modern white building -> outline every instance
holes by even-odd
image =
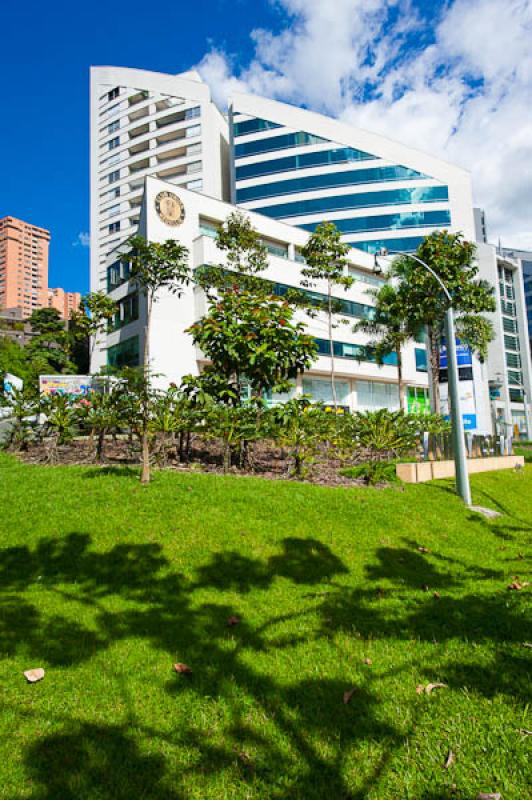
[[[351,250],[349,272],[356,280],[347,293],[339,290],[338,297],[342,301],[346,323],[335,328],[335,343],[338,403],[350,409],[398,408],[397,369],[392,355],[383,366],[378,366],[366,348],[367,336],[352,332],[352,326],[360,318],[371,313],[372,301],[366,290],[380,280],[373,272],[373,257],[366,252]],[[207,264],[225,264],[225,254],[218,250],[215,239],[218,226],[236,209],[226,202],[184,189],[151,177],[146,177],[139,232],[152,242],[176,238],[189,249],[192,270]],[[198,374],[206,360],[185,330],[206,312],[206,300],[203,292],[191,284],[180,297],[162,292],[153,308],[150,348],[153,370],[162,384],[178,383],[185,374]],[[115,327],[97,347],[93,371],[106,363],[116,366],[137,365],[142,354],[144,303],[128,280],[127,268],[118,258],[120,247],[107,260],[108,287],[110,295],[120,305]],[[308,232],[250,211],[248,216],[269,250],[269,265],[264,277],[277,285],[277,290],[300,286],[301,257],[297,254],[308,238]],[[294,391],[302,391],[326,402],[331,402],[330,369],[326,319],[321,313],[312,320],[297,312],[317,341],[320,354],[311,370],[300,379]],[[412,343],[404,349],[404,377],[410,410],[420,410],[428,407],[428,388],[425,346],[420,343]],[[179,208],[179,224],[169,224],[161,213],[161,197],[169,197]],[[314,287],[316,292],[326,292],[325,284]]]
[[[271,251],[268,278],[285,286],[298,286],[301,266],[300,249],[320,221],[333,221],[341,231],[343,240],[351,245],[352,273],[359,279],[345,297],[346,318],[354,321],[370,308],[372,300],[365,291],[379,280],[372,272],[373,254],[379,249],[413,252],[425,236],[440,228],[462,233],[473,241],[485,222],[473,208],[470,173],[446,162],[383,137],[306,110],[260,97],[234,94],[227,119],[215,107],[208,88],[194,71],[175,76],[114,67],[95,67],[91,74],[91,289],[105,288],[121,303],[115,330],[96,348],[92,368],[136,362],[142,347],[142,303],[129,285],[117,257],[124,241],[137,231],[155,241],[176,237],[190,248],[193,268],[205,263],[224,261],[213,240],[217,226],[236,206],[250,215]],[[161,298],[154,313],[152,350],[155,370],[172,382],[201,368],[202,358],[182,331],[204,312],[201,299],[190,288],[181,299]],[[364,336],[351,334],[351,326],[340,326],[335,347],[342,384],[339,393],[349,408],[397,406],[396,369],[392,362],[382,367],[363,359]],[[488,387],[489,367],[474,357],[461,365],[460,386],[467,429],[481,433],[491,432],[492,418]],[[417,344],[405,350],[410,408],[428,406],[425,344]],[[328,361],[323,320],[306,320],[323,353],[306,380],[305,391],[327,400]],[[184,223],[167,227],[154,208],[154,193],[173,191],[186,208]],[[445,399],[445,366],[440,374]]]
[[[106,260],[110,251],[137,231],[145,176],[154,175],[172,184],[221,198],[229,199],[229,147],[227,121],[211,100],[210,89],[194,70],[176,76],[134,69],[102,66],[91,68],[90,104],[91,278],[91,290],[103,289],[106,283]]]
[[[230,117],[233,159],[232,170],[232,201],[242,207],[311,231],[322,221],[333,221],[343,234],[343,240],[355,247],[372,253],[385,246],[388,250],[415,251],[424,236],[439,228],[463,233],[468,240],[476,238],[470,174],[444,161],[383,137],[310,111],[261,97],[235,93],[230,104]]]
[[[500,254],[493,245],[477,244],[477,254],[480,276],[494,286],[497,307],[495,313],[486,315],[494,326],[495,336],[489,346],[487,364],[494,426],[499,433],[524,438],[532,438],[531,402],[532,398],[532,370],[523,266],[521,259]]]

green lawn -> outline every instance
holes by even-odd
[[[486,474],[473,479],[474,500],[504,513],[493,522],[464,509],[446,482],[384,490],[324,488],[287,482],[196,474],[157,473],[150,487],[140,487],[133,470],[25,466],[0,454],[0,797],[12,800],[224,800],[304,798],[391,800],[474,800],[479,792],[501,792],[504,800],[529,798],[529,738],[519,730],[532,728],[529,718],[531,648],[530,589],[508,591],[513,576],[527,580],[526,552],[532,529],[532,470]],[[42,683],[26,685],[22,671],[40,665],[47,671]],[[416,686],[433,682],[448,684],[430,694],[416,694]],[[171,668],[177,660],[191,665],[193,675],[177,675]],[[451,749],[455,762],[446,770],[443,765]],[[231,614],[242,618],[237,626],[226,625]],[[342,696],[356,687],[349,703]]]

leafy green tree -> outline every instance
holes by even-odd
[[[23,380],[25,384],[29,382],[32,376],[32,372],[30,364],[27,350],[10,338],[0,334],[0,388],[2,385],[5,373],[10,373],[15,375]]]
[[[143,360],[144,386],[143,400],[141,404],[142,418],[142,460],[141,483],[149,483],[150,475],[149,442],[150,334],[153,305],[158,293],[164,290],[179,297],[191,280],[188,249],[177,240],[170,240],[160,243],[147,241],[144,237],[138,236],[129,240],[130,251],[122,257],[131,264],[130,281],[137,285],[139,292],[144,296],[146,305],[145,314]]]
[[[30,361],[34,362],[34,372],[36,365],[41,371],[50,371],[60,373],[72,373],[76,369],[71,359],[71,340],[67,331],[65,323],[61,318],[59,312],[53,308],[41,308],[34,310],[28,319],[34,335],[26,346]]]
[[[205,270],[198,276],[199,284],[206,292],[209,304],[208,313],[187,330],[211,362],[200,377],[203,391],[210,389],[216,398],[233,405],[240,405],[244,380],[250,383],[253,398],[258,399],[268,390],[283,391],[289,387],[289,381],[309,367],[316,355],[316,346],[312,338],[304,333],[304,325],[294,322],[294,307],[289,301],[274,294],[272,284],[258,275],[268,266],[267,250],[247,216],[239,212],[230,215],[219,229],[217,247],[226,254],[227,264]]]
[[[258,233],[254,228],[249,218],[241,212],[232,212],[220,227],[217,237],[217,248],[226,253],[228,267],[239,276],[249,276],[258,274],[266,269],[268,265],[267,249],[262,242]]]
[[[213,375],[223,376],[223,382],[229,390],[228,396],[238,404],[242,393],[244,379],[250,382],[253,397],[259,398],[266,390],[281,391],[288,389],[290,380],[310,367],[316,355],[316,345],[312,337],[304,332],[304,325],[293,321],[294,310],[289,304],[265,292],[241,290],[235,287],[211,302],[208,313],[187,330],[212,364],[205,371],[208,376]]]
[[[408,310],[405,306],[402,294],[390,284],[386,284],[372,293],[376,300],[374,312],[371,316],[361,320],[354,326],[353,331],[363,331],[371,337],[368,347],[372,349],[375,355],[377,363],[382,364],[385,358],[392,354],[396,354],[397,362],[399,403],[401,410],[406,410],[406,400],[405,385],[403,379],[403,371],[402,348],[421,331],[420,326],[410,319]]]
[[[88,292],[82,297],[80,307],[71,313],[69,323],[69,332],[78,348],[77,349],[77,362],[83,364],[87,359],[83,359],[83,355],[88,352],[88,369],[90,369],[90,363],[98,338],[106,329],[117,313],[118,306],[104,291]],[[85,372],[87,367],[79,370]]]
[[[342,242],[340,232],[334,223],[319,223],[301,252],[307,264],[301,271],[303,276],[308,279],[301,284],[308,287],[315,285],[315,281],[325,281],[327,286],[327,298],[322,308],[326,314],[331,368],[331,385],[334,408],[338,407],[335,381],[335,365],[333,335],[333,329],[335,328],[336,306],[333,296],[333,289],[340,286],[346,289],[353,284],[353,279],[346,274],[347,261],[346,256],[350,246]]]
[[[475,244],[465,240],[462,234],[445,231],[435,231],[425,238],[415,254],[437,274],[449,291],[457,317],[456,324],[458,335],[462,335],[472,350],[482,356],[486,353],[488,343],[492,336],[492,331],[488,321],[479,322],[482,312],[491,312],[495,310],[494,290],[489,283],[478,278],[478,267],[475,262]],[[398,292],[411,325],[425,326],[427,332],[429,357],[431,372],[434,411],[440,411],[439,389],[440,350],[448,301],[437,280],[424,268],[409,256],[400,256],[392,263],[391,276],[399,280]]]

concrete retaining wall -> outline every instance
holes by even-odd
[[[455,473],[454,461],[447,460],[445,461],[438,461],[414,463],[401,463],[396,465],[396,474],[403,481],[407,483],[418,483],[437,479],[454,477]],[[524,456],[497,456],[467,460],[469,474],[519,467],[523,467],[525,462]]]

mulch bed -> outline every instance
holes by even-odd
[[[17,456],[25,463],[63,465],[134,466],[140,464],[140,448],[138,442],[121,437],[106,439],[102,459],[99,463],[96,458],[95,447],[87,437],[78,437],[70,443],[53,448],[46,442],[30,446],[28,450],[16,452]],[[181,463],[174,448],[155,443],[152,458],[153,466],[182,471],[222,474],[222,449],[217,442],[193,435],[191,439],[190,455],[188,461]],[[249,456],[250,465],[244,469],[232,467],[230,471],[231,475],[255,476],[273,480],[295,480],[291,474],[292,463],[287,451],[267,442],[258,442],[251,446]],[[338,474],[342,467],[351,466],[354,462],[346,462],[333,457],[325,449],[309,467],[303,481],[326,486],[365,486],[364,480],[357,480]]]

